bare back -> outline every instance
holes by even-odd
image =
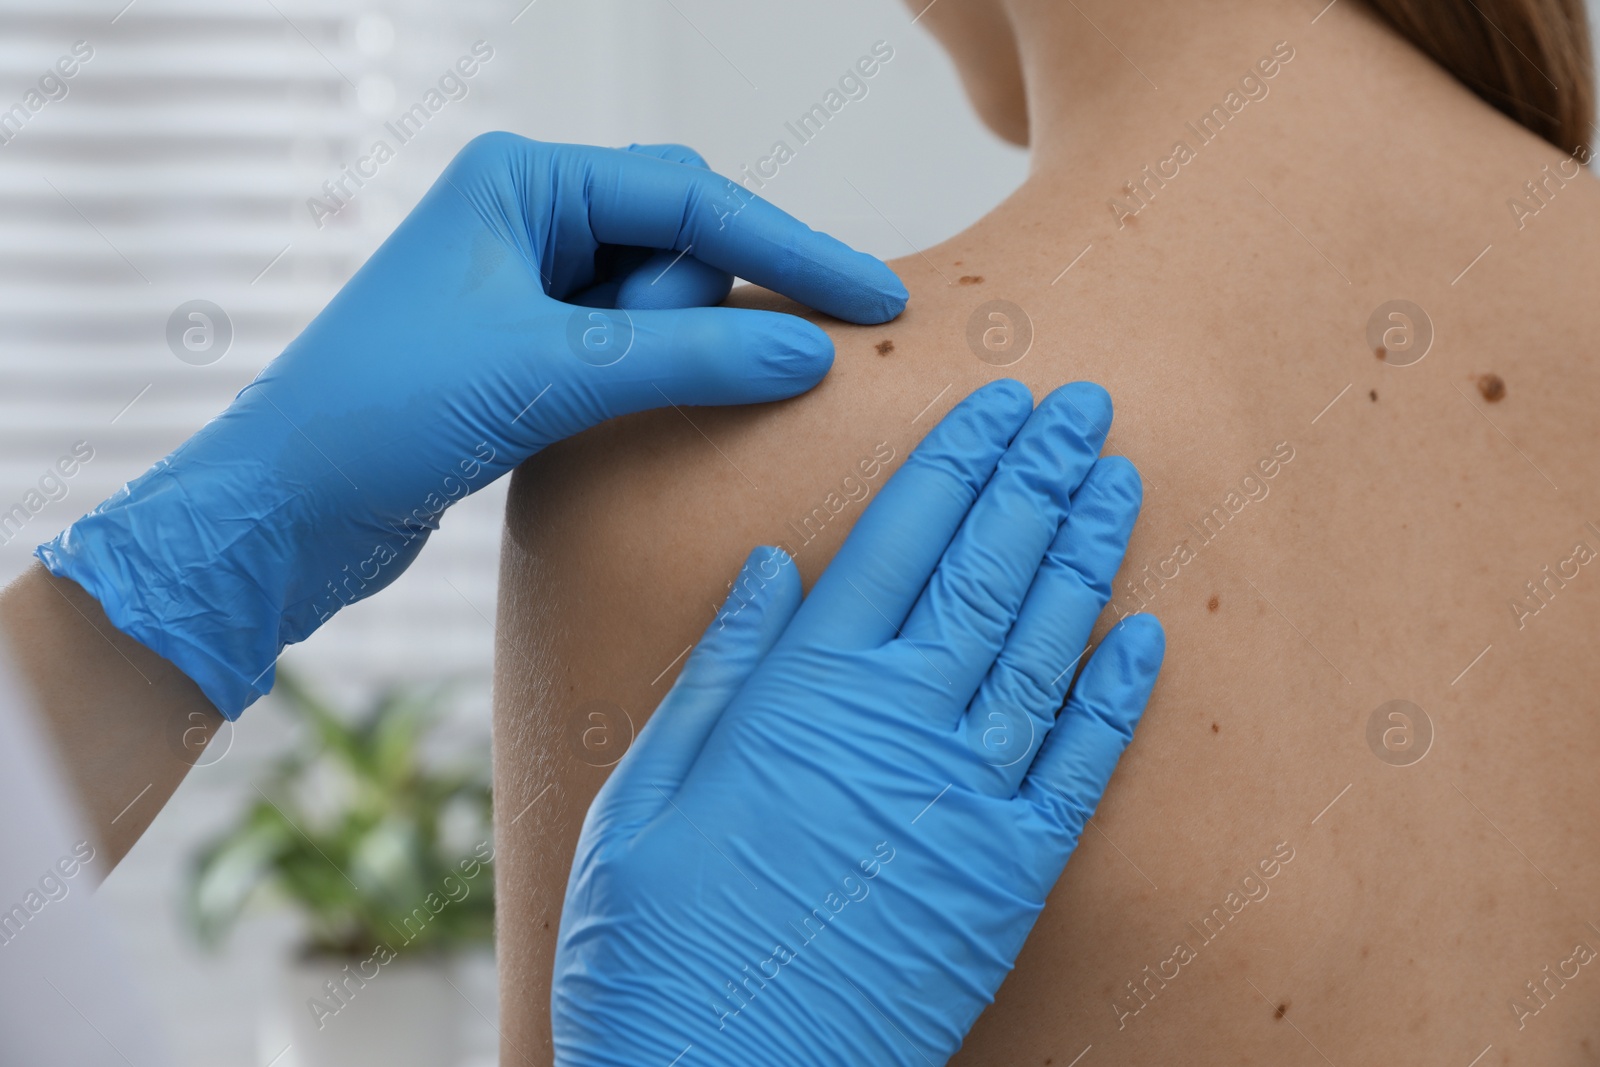
[[[649,716],[752,545],[783,543],[813,581],[885,479],[943,412],[982,381],[1013,375],[1041,394],[1074,378],[1105,384],[1118,406],[1110,444],[1144,473],[1147,499],[1111,609],[1157,612],[1168,629],[1168,663],[1140,731],[1017,965],[957,1060],[978,1065],[1109,1063],[1458,1063],[1578,1064],[1600,1062],[1600,734],[1595,641],[1600,632],[1600,192],[1556,151],[1473,102],[1460,102],[1399,166],[1376,165],[1388,150],[1303,135],[1288,105],[1120,218],[1104,202],[1138,165],[1135,155],[1091,160],[1036,179],[966,234],[893,264],[913,293],[907,313],[885,328],[825,324],[839,347],[834,373],[810,396],[760,410],[669,410],[628,418],[546,451],[516,476],[503,555],[496,723],[503,993],[508,1043],[541,1063],[548,1040],[548,972],[566,872],[584,809],[626,736]],[[1033,334],[1025,356],[1001,349],[1021,310]],[[741,289],[737,303],[783,308],[770,294]],[[1296,92],[1335,94],[1310,72]],[[1508,198],[1538,207],[1519,219]]]

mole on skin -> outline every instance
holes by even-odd
[[[1210,612],[1215,612],[1218,610],[1220,601],[1218,595],[1212,595],[1207,602],[1207,607]]]
[[[1376,402],[1378,398],[1375,390],[1369,390],[1369,394],[1370,398],[1373,402]]]
[[[1275,1020],[1281,1020],[1285,1015],[1289,1007],[1289,1002],[1283,1002],[1278,1005],[1275,1011],[1274,1016]]]
[[[1211,729],[1213,733],[1220,733],[1220,728],[1218,723],[1214,722],[1211,725]]]
[[[875,345],[877,353],[881,356],[885,356],[894,351],[894,342],[890,339],[885,339]]]
[[[978,284],[983,282],[983,276],[971,275],[963,275],[958,280],[959,285],[971,285]]]
[[[1477,385],[1480,393],[1486,401],[1493,403],[1500,401],[1506,396],[1505,382],[1497,375],[1490,372],[1477,377]]]
[[[1382,360],[1386,359],[1387,351],[1385,346],[1380,345],[1375,348],[1375,355],[1377,359]]]

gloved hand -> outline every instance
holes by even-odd
[[[594,801],[582,830],[559,929],[551,1007],[557,1067],[944,1064],[1004,979],[1096,804],[1146,702],[1164,654],[1163,630],[1151,616],[1133,615],[1109,631],[1059,709],[1120,562],[1142,496],[1137,471],[1122,458],[1096,459],[1112,416],[1108,396],[1095,385],[1065,385],[1038,406],[1017,382],[997,382],[971,395],[934,429],[880,493],[803,605],[796,567],[778,550],[758,550],[657,712]]]
[[[539,143],[509,134],[488,134],[468,143],[411,214],[297,339],[215,419],[180,448],[37,552],[51,572],[78,582],[100,602],[113,624],[180,667],[230,720],[272,685],[273,662],[286,644],[302,640],[341,607],[387,586],[409,565],[446,508],[553,442],[617,415],[659,406],[750,403],[788,397],[812,387],[832,365],[832,344],[820,329],[794,316],[705,306],[724,299],[735,274],[850,322],[882,323],[902,311],[907,291],[885,265],[803,225],[734,183],[711,173],[692,151],[673,146],[612,149]]]

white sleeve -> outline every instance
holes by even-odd
[[[49,748],[24,697],[22,685],[0,647],[0,1066],[151,1067],[172,1063],[152,1024],[153,1015],[131,985],[108,925],[95,903],[92,890],[104,873],[104,860],[77,816]]]

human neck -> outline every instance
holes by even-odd
[[[1318,16],[1318,5],[1297,0],[1149,0],[1131,4],[1119,0],[1015,0],[1011,6],[1026,88],[1034,172],[1080,168],[1092,158],[1110,158],[1125,149],[1142,156],[1167,143],[1234,91],[1249,104],[1257,100],[1239,85],[1247,74],[1264,84],[1262,100],[1287,82],[1317,82],[1319,90],[1349,85],[1348,64],[1360,63],[1362,81],[1416,82],[1419,67],[1433,68],[1425,58],[1401,42],[1396,32],[1358,0],[1341,0]],[[1326,136],[1330,124],[1368,123],[1370,115],[1338,107],[1339,92],[1316,91],[1270,105],[1275,112],[1287,105],[1303,112],[1321,108],[1330,114],[1304,115]],[[1312,54],[1298,66],[1317,68],[1311,77],[1280,57]],[[1398,71],[1373,61],[1373,48],[1404,69]],[[1278,68],[1269,78],[1260,70]]]

